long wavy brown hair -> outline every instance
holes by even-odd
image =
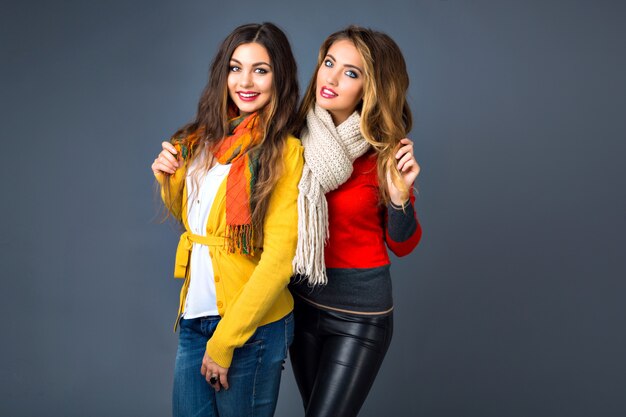
[[[389,199],[386,177],[388,170],[396,187],[402,191],[404,197],[408,198],[409,190],[402,180],[398,170],[395,155],[400,140],[406,136],[412,127],[412,115],[406,97],[409,85],[409,78],[404,57],[398,45],[386,33],[352,25],[330,35],[320,47],[317,65],[303,98],[298,114],[297,131],[301,134],[306,125],[306,114],[315,105],[317,73],[333,43],[340,40],[349,40],[354,44],[360,55],[364,64],[363,100],[356,107],[361,116],[360,128],[364,139],[371,144],[377,154],[377,168],[381,201],[387,203]]]
[[[252,191],[251,202],[252,223],[258,237],[257,242],[262,242],[262,226],[271,193],[282,171],[282,154],[287,136],[295,130],[295,110],[299,96],[297,76],[297,66],[287,37],[276,25],[266,22],[261,24],[246,24],[238,27],[224,39],[211,64],[208,82],[201,95],[195,120],[183,126],[172,135],[172,141],[187,146],[188,154],[185,163],[189,167],[196,158],[201,158],[198,170],[207,170],[211,164],[210,152],[229,132],[229,115],[236,107],[229,96],[227,82],[232,54],[239,45],[250,43],[258,43],[267,49],[272,69],[272,93],[269,103],[259,111],[260,127],[264,133],[264,138],[258,147],[248,152],[258,152],[258,169],[256,185]],[[170,195],[169,176],[166,176],[163,189],[166,194],[165,200],[170,202],[170,212],[182,195],[182,183],[177,195]],[[201,138],[197,139],[197,132],[202,132]]]

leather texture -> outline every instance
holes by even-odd
[[[294,341],[290,348],[291,363],[304,405],[306,417],[347,417],[356,416],[365,400],[379,370],[391,340],[393,329],[393,313],[382,316],[364,316],[320,309],[295,296],[295,334]]]

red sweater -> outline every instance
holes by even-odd
[[[376,315],[387,315],[393,310],[392,288],[387,247],[398,256],[403,256],[411,252],[419,242],[422,232],[413,207],[414,198],[411,193],[411,203],[404,210],[380,204],[375,154],[371,152],[354,161],[352,176],[336,190],[326,194],[329,211],[329,239],[325,248],[325,260],[328,283],[323,286],[311,288],[303,281],[293,283],[290,287],[293,293],[319,308],[357,314]]]
[[[390,264],[389,258],[385,245],[397,256],[404,256],[408,254],[417,246],[423,232],[418,222],[414,232],[405,240],[398,242],[392,239],[387,228],[388,221],[387,206],[379,204],[379,195],[378,178],[376,164],[376,156],[372,151],[353,161],[353,172],[350,178],[337,189],[326,194],[329,213],[329,237],[325,250],[325,263],[327,268],[371,268]],[[415,198],[411,191],[410,201],[412,206]]]

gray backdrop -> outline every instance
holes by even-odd
[[[361,416],[589,417],[626,415],[625,256],[626,156],[625,7],[622,1],[353,1],[321,0],[300,4],[273,0],[224,2],[164,1],[2,1],[1,22],[2,211],[0,303],[4,320],[1,348],[0,416],[168,416],[176,337],[172,331],[180,283],[171,278],[177,231],[172,225],[157,223],[150,165],[163,139],[192,117],[216,46],[237,24],[270,20],[289,34],[299,65],[301,89],[311,76],[319,45],[328,34],[353,22],[388,32],[403,48],[411,76],[410,100],[417,119],[412,133],[421,170],[417,208],[424,230],[423,241],[413,254],[393,261],[396,325],[393,343]],[[302,416],[299,396],[289,367],[284,374],[277,416]]]

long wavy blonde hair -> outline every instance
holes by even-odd
[[[412,127],[412,116],[406,96],[409,85],[409,78],[404,58],[398,45],[385,33],[362,27],[352,25],[330,35],[320,47],[317,65],[306,91],[298,113],[298,130],[300,134],[306,125],[306,114],[315,105],[317,73],[333,43],[340,40],[349,40],[354,44],[360,55],[364,64],[364,74],[363,97],[356,109],[361,115],[360,129],[365,140],[372,145],[377,154],[377,169],[381,202],[386,204],[389,200],[387,185],[387,172],[389,172],[394,185],[402,192],[404,199],[408,198],[409,190],[402,180],[398,170],[395,155],[400,140],[406,136]]]

